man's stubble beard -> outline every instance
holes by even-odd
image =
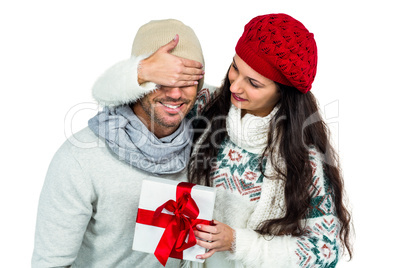
[[[181,118],[179,121],[170,122],[170,123],[163,120],[163,116],[160,116],[153,108],[154,104],[152,104],[147,96],[145,96],[140,102],[140,104],[145,113],[148,115],[153,125],[154,122],[160,126],[168,128],[177,128],[181,123],[185,116],[188,112],[188,110],[183,114],[179,114]],[[189,103],[191,102],[187,100],[183,102],[185,103]],[[159,100],[155,100],[156,103]]]

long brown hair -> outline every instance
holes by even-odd
[[[279,179],[283,179],[285,183],[285,191],[286,213],[284,217],[263,222],[256,231],[262,234],[276,235],[281,234],[290,234],[297,237],[304,233],[304,228],[301,224],[301,220],[307,218],[311,199],[308,188],[312,186],[312,169],[309,159],[309,146],[314,146],[318,152],[323,155],[323,168],[335,204],[336,214],[341,224],[340,237],[343,245],[348,251],[350,258],[352,257],[352,249],[350,241],[351,217],[344,203],[344,185],[336,153],[330,143],[329,136],[329,131],[319,112],[317,102],[314,96],[311,92],[303,94],[293,87],[278,84],[281,95],[280,106],[269,127],[267,145],[262,156],[270,157]],[[188,166],[189,182],[211,186],[210,174],[219,150],[219,146],[228,136],[226,129],[226,120],[222,120],[228,115],[231,104],[230,97],[230,83],[227,74],[216,98],[207,105],[203,113],[204,120],[200,120],[196,126],[197,131],[194,137],[195,141],[199,138],[203,130],[207,129],[207,124],[211,124],[202,143],[198,144],[199,148],[196,155],[191,158]],[[286,168],[285,172],[277,165],[273,158],[276,151],[285,160]],[[260,166],[262,174],[264,174],[262,160]]]

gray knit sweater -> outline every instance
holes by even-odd
[[[40,197],[35,238],[35,245],[31,267],[163,267],[153,255],[131,250],[132,245],[140,191],[143,179],[155,176],[132,167],[117,158],[113,152],[108,148],[103,140],[98,138],[88,127],[74,135],[74,140],[65,142],[57,152],[50,165]],[[185,180],[185,173],[162,176],[174,180]],[[166,267],[179,267],[180,260],[170,258]]]

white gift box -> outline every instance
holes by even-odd
[[[150,178],[143,181],[139,203],[139,207],[137,221],[135,227],[133,246],[132,249],[135,250],[150,253],[154,253],[165,231],[165,228],[141,223],[139,219],[146,212],[153,214],[155,210],[169,200],[177,201],[176,198],[176,191],[180,182],[166,179],[154,178]],[[191,196],[197,205],[199,210],[198,219],[210,221],[212,220],[213,210],[215,201],[216,189],[211,187],[196,185],[191,187]],[[174,257],[192,261],[202,262],[205,260],[196,259],[196,256],[206,253],[206,249],[197,245],[191,247],[182,251],[182,256]],[[165,209],[163,209],[162,214],[169,214],[163,216],[173,215],[175,214]]]

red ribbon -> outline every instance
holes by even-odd
[[[139,209],[137,217],[137,223],[145,224],[165,228],[164,232],[154,253],[156,257],[163,266],[165,266],[169,256],[172,257],[182,259],[184,250],[193,246],[196,244],[196,239],[193,230],[197,224],[207,224],[211,225],[212,221],[197,219],[199,212],[198,206],[191,196],[191,191],[194,184],[182,182],[177,185],[176,194],[176,201],[170,199],[154,211]],[[162,213],[163,208],[173,213],[173,215]],[[187,236],[188,238],[186,243]]]

